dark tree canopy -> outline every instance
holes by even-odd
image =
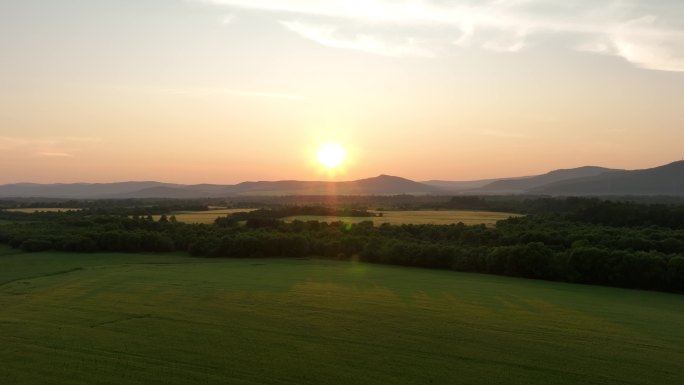
[[[29,214],[0,211],[0,219],[11,222],[0,226],[0,242],[30,252],[53,250],[76,252],[116,251],[125,252],[158,252],[183,251],[195,256],[251,258],[268,257],[314,257],[358,260],[367,262],[486,273],[529,278],[677,292],[684,292],[684,206],[656,205],[603,201],[596,199],[570,198],[564,199],[543,199],[523,203],[531,215],[500,221],[495,228],[460,224],[444,225],[373,225],[369,212],[359,209],[291,206],[236,214],[218,219],[211,225],[178,223],[173,216],[163,215],[156,221],[148,214],[98,214],[92,211]],[[327,223],[314,221],[285,223],[280,218],[293,215],[343,215],[369,216],[369,221],[351,225],[340,222]],[[480,200],[466,201],[476,206]]]

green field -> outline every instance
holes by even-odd
[[[227,260],[190,258],[182,255],[100,254],[73,254],[59,253],[19,254],[0,248],[0,384],[517,384],[681,384],[684,377],[684,296],[470,274],[320,260]]]

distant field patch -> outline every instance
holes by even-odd
[[[326,216],[295,216],[284,218],[284,220],[290,222],[295,220],[331,222],[340,221],[347,223],[359,223],[365,221],[372,221],[377,225],[387,223],[396,225],[405,224],[449,224],[461,222],[467,225],[484,224],[490,226],[495,225],[497,221],[520,216],[520,214],[496,212],[472,211],[426,210],[414,211],[370,211],[375,214],[382,213],[383,217],[348,217]],[[183,212],[172,213],[179,222],[211,224],[218,217],[240,212],[253,211],[257,209],[218,209],[218,210]],[[154,216],[155,221],[161,216]]]
[[[143,385],[244,384],[485,384],[681,385],[684,372],[684,296],[670,294],[519,279],[472,274],[334,261],[267,259],[194,259],[183,255],[121,254],[15,253],[0,247],[0,381],[4,384],[100,385],[111,384]]]
[[[471,211],[425,210],[418,211],[371,211],[374,213],[382,213],[383,217],[340,217],[318,216],[295,216],[286,218],[287,221],[301,220],[302,221],[309,221],[313,220],[327,222],[341,221],[347,223],[359,223],[365,221],[371,221],[378,225],[385,223],[396,225],[407,224],[428,224],[443,225],[462,222],[467,225],[473,225],[484,224],[490,226],[495,225],[497,221],[520,216],[519,214],[495,212]]]
[[[257,210],[252,208],[244,209],[227,209],[223,208],[221,209],[214,209],[206,211],[187,211],[177,212],[167,215],[167,217],[174,215],[177,221],[186,223],[197,224],[212,224],[216,218],[240,212],[247,212]],[[161,217],[157,215],[152,217],[157,220]]]
[[[6,211],[13,212],[31,213],[40,212],[58,212],[75,211],[79,211],[83,209],[79,208],[16,208],[14,209],[6,209]]]

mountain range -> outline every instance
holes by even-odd
[[[189,185],[155,182],[151,181],[143,182],[52,184],[23,183],[0,185],[0,198],[24,198],[105,199],[146,198],[210,198],[243,196],[328,195],[391,195],[408,194],[412,195],[495,194],[516,194],[574,196],[579,195],[655,195],[684,196],[684,161],[679,161],[662,166],[640,170],[620,170],[592,166],[555,170],[542,175],[471,181],[447,181],[435,180],[418,182],[396,176],[382,175],[376,177],[344,182],[287,180],[244,182],[232,185],[205,184]]]

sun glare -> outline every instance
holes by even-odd
[[[341,165],[344,160],[346,156],[346,152],[342,146],[336,143],[325,143],[320,146],[317,151],[317,157],[320,163],[325,167],[329,169],[333,169]]]

